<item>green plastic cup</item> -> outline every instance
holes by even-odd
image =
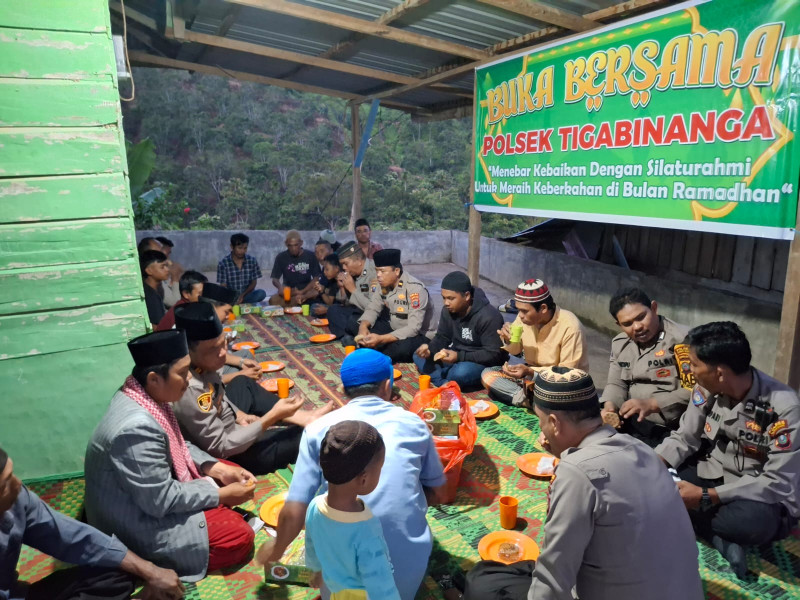
[[[510,343],[520,343],[523,331],[523,325],[512,325],[511,330]]]
[[[310,314],[310,305],[308,304],[303,304],[302,307],[302,315],[307,316],[311,315]]]
[[[238,304],[232,306],[232,311],[235,316],[238,317],[240,316],[240,307]]]

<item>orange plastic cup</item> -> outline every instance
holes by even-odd
[[[355,351],[356,350],[356,346],[351,346],[345,346],[345,354],[346,356]]]
[[[429,389],[430,387],[431,377],[428,375],[419,375],[419,387],[420,391]]]
[[[277,378],[277,389],[278,397],[282,399],[289,397],[289,379],[283,378]]]
[[[500,525],[503,529],[513,529],[516,527],[518,511],[518,500],[511,496],[503,496],[499,498]]]
[[[291,292],[292,292],[291,288],[287,286],[283,288],[283,295],[284,301],[288,303],[289,302],[291,301]]]
[[[255,349],[251,348],[249,349],[252,356],[255,357]]]

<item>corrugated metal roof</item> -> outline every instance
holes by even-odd
[[[372,95],[381,94],[385,105],[392,106],[393,96],[403,109],[428,115],[472,105],[473,70],[457,70],[453,76],[427,81],[428,77],[525,47],[534,39],[543,41],[574,33],[594,20],[598,26],[624,17],[627,12],[661,8],[678,0],[542,0],[531,4],[540,9],[557,9],[557,14],[537,13],[537,19],[513,11],[501,0],[332,0],[127,0],[128,42],[135,64],[179,68],[206,67],[206,72],[219,72],[244,78],[269,77],[275,85],[325,92],[359,101],[368,101]],[[118,0],[109,0],[117,29],[120,21]],[[241,42],[256,45],[241,48]]]

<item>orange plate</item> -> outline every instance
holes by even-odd
[[[242,341],[244,342],[239,342],[232,345],[232,349],[235,351],[239,351],[245,349],[256,349],[260,347],[260,343],[253,341]]]
[[[395,368],[393,371],[393,375],[394,379],[398,379],[402,377],[402,372],[398,369]]]
[[[538,469],[538,465],[542,458],[552,455],[545,453],[530,453],[528,454],[522,455],[517,459],[516,466],[524,473],[529,476],[547,478],[552,478],[552,474],[539,474]],[[555,467],[558,463],[558,458],[553,462]]]
[[[488,408],[480,412],[474,413],[475,419],[484,419],[489,418],[497,414],[499,410],[496,404],[490,401],[486,400],[469,400],[468,403],[471,407],[478,402],[481,401],[489,405]]]
[[[269,379],[263,380],[260,383],[261,386],[268,391],[273,393],[277,393],[277,378],[273,378]],[[293,388],[295,384],[291,379],[288,379],[289,383],[289,389]]]
[[[309,340],[313,343],[324,343],[332,341],[337,337],[332,334],[319,334],[310,337]]]
[[[320,327],[325,327],[329,325],[329,323],[328,319],[322,318],[315,318],[309,323],[313,326]]]
[[[501,562],[505,564],[525,560],[535,560],[538,558],[540,551],[538,546],[534,540],[516,531],[510,530],[506,531],[499,531],[493,532],[485,536],[479,541],[478,550],[480,557],[484,560],[492,560]],[[506,559],[499,556],[499,546],[504,543],[509,543],[516,544],[521,552],[518,558],[511,560]]]
[[[301,314],[302,312],[302,307],[289,307],[284,309],[284,313],[287,314]]]
[[[286,496],[286,492],[272,497],[271,497],[264,502],[259,511],[259,516],[264,523],[271,527],[277,527],[278,523],[278,516],[285,502]]]
[[[259,363],[263,372],[274,372],[279,371],[284,369],[286,365],[279,361],[267,361]]]

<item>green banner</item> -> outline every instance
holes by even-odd
[[[476,210],[788,239],[793,239],[797,213],[800,152],[797,141],[800,77],[800,4],[795,0],[714,0],[685,3],[485,65],[476,70],[475,160],[474,201]]]

